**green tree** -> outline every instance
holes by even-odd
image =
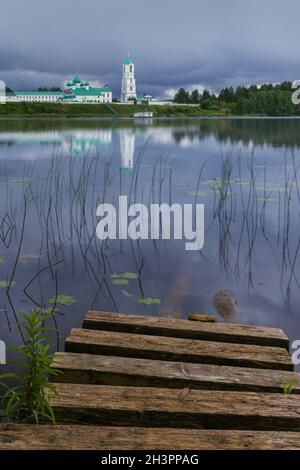
[[[210,94],[209,90],[205,89],[202,94],[201,100],[204,101],[210,99]]]
[[[190,99],[191,103],[196,104],[200,104],[200,98],[201,100],[200,94],[198,90],[199,89],[195,89],[191,92]]]
[[[174,97],[174,102],[182,104],[186,104],[190,102],[190,97],[189,92],[184,89],[185,88],[180,88],[177,92]]]
[[[219,99],[227,103],[229,102],[233,102],[235,98],[235,94],[233,89],[231,86],[230,88],[226,88],[222,89],[219,95]]]
[[[59,87],[56,87],[54,86],[49,88],[47,87],[40,87],[36,90],[39,91],[47,91],[56,92],[60,92],[63,90]]]
[[[279,85],[280,89],[280,90],[285,91],[290,91],[291,93],[292,89],[292,82],[288,81],[285,81],[283,82]]]

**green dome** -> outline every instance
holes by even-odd
[[[133,64],[133,63],[130,57],[127,57],[124,62],[125,65],[128,65]]]
[[[82,82],[81,81],[81,80],[79,76],[77,75],[76,75],[73,80],[73,83],[77,84]]]

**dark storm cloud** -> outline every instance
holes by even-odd
[[[231,85],[300,79],[299,25],[300,5],[299,0],[186,0],[182,2],[175,0],[105,0],[54,0],[50,2],[42,0],[11,0],[0,7],[0,78],[15,88],[29,88],[41,85],[60,85],[66,78],[77,72],[88,78],[112,84],[114,94],[119,95],[122,61],[129,51],[135,63],[139,90],[162,95],[169,89],[175,89],[181,86],[204,85],[216,90],[226,85]]]

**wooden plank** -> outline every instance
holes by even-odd
[[[190,322],[187,320],[151,316],[129,315],[116,313],[89,311],[86,315],[83,324],[84,328],[133,333],[176,337],[236,343],[251,344],[266,346],[282,347],[288,349],[289,345],[289,339],[281,329],[248,325],[196,322]]]
[[[110,385],[121,385],[151,387],[182,388],[225,390],[249,391],[283,393],[282,384],[294,383],[293,394],[300,394],[300,375],[293,372],[247,368],[200,364],[194,364],[178,362],[172,362],[112,356],[101,356],[88,354],[56,353],[54,366],[63,371],[62,375],[55,377],[55,381],[73,383],[84,383]]]
[[[0,450],[128,450],[214,450],[300,450],[300,434],[296,432],[280,432],[272,431],[268,432],[262,431],[185,429],[183,435],[183,430],[171,428],[148,428],[103,426],[57,425],[33,425],[11,424],[0,424]]]
[[[51,400],[57,422],[75,424],[121,425],[125,426],[197,428],[206,429],[230,429],[300,431],[300,395],[292,395],[246,392],[209,391],[184,389],[180,390],[157,388],[112,386],[56,383],[56,387],[59,395]]]
[[[73,328],[65,343],[66,352],[72,352],[143,358],[182,362],[201,363],[272,369],[293,370],[293,365],[287,351],[282,348],[242,344],[225,343],[209,341],[134,334]]]

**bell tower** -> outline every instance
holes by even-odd
[[[128,54],[128,56],[123,63],[123,74],[122,78],[121,97],[121,101],[123,102],[127,102],[131,100],[129,99],[136,99],[136,84],[134,72],[134,65],[131,59]]]

